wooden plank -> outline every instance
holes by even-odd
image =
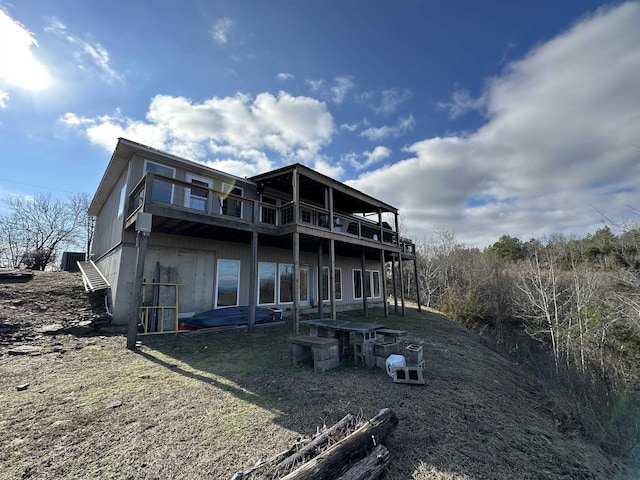
[[[377,480],[382,478],[386,467],[387,467],[391,460],[390,453],[384,445],[378,444],[366,457],[354,465],[344,474],[335,480]]]
[[[339,442],[286,476],[280,480],[330,480],[338,478],[352,461],[357,460],[365,456],[366,452],[378,445],[398,425],[398,420],[395,414],[387,408],[380,411],[378,415],[367,422],[346,438]]]

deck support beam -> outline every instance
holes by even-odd
[[[256,227],[259,211],[259,204],[257,200],[253,204],[253,217],[254,221],[253,226],[253,230],[251,234],[251,252],[250,275],[249,279],[250,283],[249,313],[248,320],[248,332],[252,332],[254,330],[255,320],[255,312],[257,304],[258,288],[258,233]]]
[[[385,253],[384,249],[380,249],[380,263],[381,273],[380,278],[382,283],[381,287],[382,291],[383,304],[384,312],[384,316],[387,317],[389,316],[389,312],[387,299],[386,278],[386,270]]]
[[[366,319],[368,315],[367,295],[365,280],[366,276],[365,273],[366,263],[366,259],[365,252],[366,251],[362,250],[361,255],[361,282],[362,300],[364,315]]]
[[[324,296],[323,273],[323,245],[321,240],[318,245],[317,260],[318,276],[317,274],[318,284],[318,312],[319,318],[323,318],[323,300]]]
[[[127,348],[132,350],[136,348],[139,316],[142,304],[142,293],[144,274],[144,268],[149,232],[138,231],[136,239],[136,262],[134,282],[128,326],[127,335]],[[176,317],[176,322],[179,320]]]

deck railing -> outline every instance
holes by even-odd
[[[404,253],[415,254],[415,247],[409,239],[401,238],[385,223],[381,224],[370,219],[337,211],[333,211],[333,225],[330,225],[331,211],[303,201],[299,202],[297,219],[295,204],[291,201],[278,205],[246,198],[230,192],[224,192],[153,173],[149,171],[134,188],[129,196],[128,209],[128,218],[132,219],[134,214],[146,204],[172,207],[178,210],[199,213],[212,217],[231,219],[244,223],[258,223],[265,226],[282,227],[296,224],[311,227],[321,231],[338,233],[348,237],[362,239],[401,247]],[[254,206],[257,201],[257,218],[254,219]]]

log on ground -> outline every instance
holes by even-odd
[[[329,480],[338,478],[355,462],[359,461],[372,449],[382,442],[387,435],[398,425],[398,419],[394,412],[387,408],[380,411],[378,415],[367,422],[350,435],[327,450],[301,466],[293,472],[285,476],[280,480]]]

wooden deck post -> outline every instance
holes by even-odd
[[[335,240],[330,237],[329,249],[330,247],[329,255],[330,259],[329,276],[329,294],[331,313],[331,318],[336,320],[337,312],[337,305],[335,295],[336,286],[335,275]],[[329,226],[332,232],[334,227],[334,219],[333,188],[329,188],[328,191],[329,215]]]
[[[258,269],[258,239],[257,224],[259,213],[259,205],[258,200],[255,200],[253,204],[253,229],[251,233],[251,249],[250,272],[250,286],[249,290],[250,294],[249,303],[248,332],[252,332],[254,330],[255,320],[255,312],[257,303],[258,281],[257,275]]]
[[[420,288],[418,272],[418,267],[417,260],[414,255],[413,263],[414,265],[414,276],[416,288],[417,303],[418,305],[418,311],[421,312]]]
[[[405,306],[404,283],[403,278],[403,260],[402,255],[403,257],[402,251],[399,255],[399,271],[400,283],[401,303],[401,307],[402,315],[404,316],[406,315]]]
[[[366,261],[365,252],[366,251],[362,250],[361,255],[361,280],[362,300],[365,319],[368,315],[367,294],[366,290],[365,281],[366,274],[365,276]]]
[[[380,277],[382,284],[381,286],[382,290],[383,305],[384,311],[384,316],[387,317],[389,316],[388,304],[387,301],[386,278],[386,270],[385,253],[384,249],[380,249],[380,257],[381,273]]]
[[[299,177],[297,168],[294,167],[292,175],[292,196],[294,212],[294,218],[295,230],[293,234],[293,262],[294,266],[293,305],[293,331],[299,334],[300,306],[300,235],[297,229],[300,222],[300,204]]]
[[[323,300],[324,296],[323,273],[323,245],[321,240],[318,245],[318,252],[317,263],[318,273],[317,277],[318,281],[318,312],[319,318],[323,318]]]
[[[126,345],[128,349],[135,349],[137,337],[139,315],[142,304],[142,294],[144,271],[144,267],[148,238],[149,234],[138,230],[136,240],[136,262],[134,283],[131,303],[131,307],[128,325],[127,336],[127,343]]]
[[[395,261],[396,256],[394,253],[391,258],[392,283],[394,303],[394,313],[397,313],[398,309],[397,282],[396,284]]]
[[[335,269],[335,243],[334,239],[330,239],[330,252],[329,287],[329,295],[331,306],[331,318],[336,320],[337,312],[337,305],[335,295],[336,288]]]
[[[293,233],[293,242],[294,272],[293,312],[294,316],[293,321],[293,329],[295,333],[299,333],[300,309],[300,244],[299,237],[300,235],[297,231]]]

